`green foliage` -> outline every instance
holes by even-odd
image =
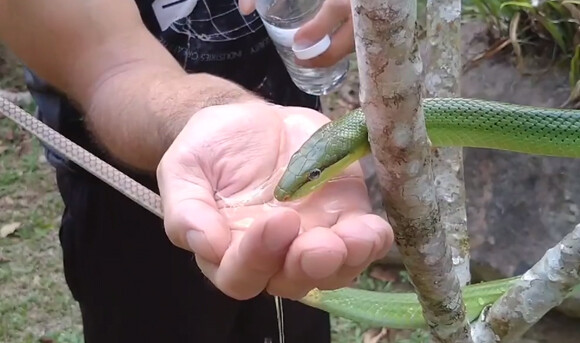
[[[487,23],[494,34],[499,37],[510,39],[513,45],[523,45],[522,51],[536,52],[540,49],[549,48],[552,55],[570,64],[570,86],[574,87],[580,79],[580,53],[578,46],[580,39],[580,0],[539,1],[523,0],[510,1],[504,0],[463,0],[463,15],[468,18],[476,18]]]

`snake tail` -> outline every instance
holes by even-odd
[[[384,327],[392,329],[419,329],[428,327],[427,323],[422,314],[422,308],[415,293],[404,293],[382,292],[353,288],[342,288],[329,291],[313,290],[300,300],[304,304],[353,321],[374,327]],[[508,278],[465,286],[462,290],[466,311],[467,319],[471,322],[478,318],[482,310],[487,306],[493,303],[506,292],[513,283],[517,281],[519,277]]]

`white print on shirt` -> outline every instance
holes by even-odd
[[[162,31],[167,30],[171,25],[173,23],[178,20],[186,17],[192,13],[194,8],[197,4],[198,0],[155,0],[152,5],[153,10],[157,20],[160,26]]]
[[[245,16],[240,13],[237,1],[233,0],[228,1],[220,0],[156,0],[153,6],[158,20],[163,31],[170,29],[177,33],[182,34],[191,39],[207,42],[222,42],[233,41],[251,34],[255,32],[263,27],[263,23],[256,11],[249,15]],[[164,8],[160,4],[165,3]],[[172,11],[170,15],[168,11]]]

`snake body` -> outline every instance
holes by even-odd
[[[580,158],[580,110],[544,108],[473,99],[451,98],[427,98],[422,103],[428,137],[434,147],[452,146],[496,149],[538,155]],[[274,197],[280,202],[297,200],[310,194],[337,175],[352,163],[370,153],[367,128],[363,111],[358,108],[341,117],[322,126],[293,154],[283,175],[275,188]],[[409,329],[426,327],[420,304],[415,293],[384,293],[346,287],[329,291],[314,290],[301,300],[304,304],[321,309],[333,314],[367,324],[384,327]],[[478,316],[484,307],[494,302],[519,278],[515,277],[472,285],[462,288],[468,318],[471,322]]]
[[[539,155],[580,158],[580,111],[571,109],[556,109],[527,106],[475,99],[449,98],[427,98],[422,101],[427,132],[432,145],[440,147],[449,146],[497,149]],[[363,111],[358,108],[335,120],[324,125],[313,134],[291,158],[285,171],[274,192],[275,198],[279,201],[287,201],[301,198],[309,194],[338,174],[346,167],[370,152],[367,128]]]
[[[330,291],[313,290],[299,301],[308,305],[325,311],[341,317],[375,327],[386,327],[392,329],[415,329],[428,327],[422,313],[422,309],[415,293],[407,292],[381,292],[347,287]],[[463,288],[462,293],[466,307],[466,315],[469,322],[475,320],[486,306],[494,303],[513,283],[517,281],[520,277],[513,277],[470,285]]]

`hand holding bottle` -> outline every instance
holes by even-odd
[[[240,0],[239,4],[241,13],[247,15],[255,9],[261,17],[267,29],[295,84],[305,92],[315,95],[324,95],[338,88],[345,78],[349,68],[349,62],[347,56],[355,50],[354,33],[350,0]]]

